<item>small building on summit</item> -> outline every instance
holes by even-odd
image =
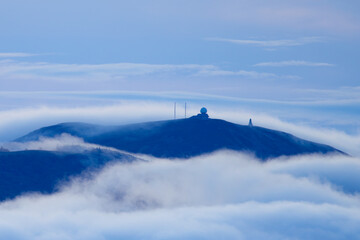
[[[207,109],[204,107],[203,106],[200,110],[200,113],[195,116],[191,117],[193,118],[206,119],[210,118],[209,117],[209,115],[207,113]]]
[[[252,119],[250,117],[249,122],[248,126],[250,127],[253,127]]]

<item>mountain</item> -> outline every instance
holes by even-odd
[[[212,152],[217,150],[226,149],[238,151],[245,151],[253,154],[260,159],[265,160],[276,157],[302,154],[321,153],[327,153],[331,152],[338,153],[342,152],[330,146],[309,141],[304,140],[287,133],[255,126],[240,125],[218,119],[210,119],[206,115],[198,114],[200,115],[185,119],[151,122],[118,126],[106,126],[94,125],[83,123],[64,123],[39,129],[24,136],[15,141],[33,141],[37,140],[41,137],[54,137],[63,133],[67,133],[82,138],[87,142],[112,147],[129,152],[134,153],[148,154],[156,157],[169,158],[186,158]]]
[[[136,160],[135,158],[129,155],[112,151],[96,149],[89,151],[90,150],[77,153],[46,151],[32,151],[32,150],[12,152],[0,152],[0,201],[13,198],[24,193],[32,192],[49,193],[55,192],[59,184],[67,181],[72,177],[84,172],[98,169],[102,167],[107,163],[112,161],[129,162]]]
[[[151,122],[118,126],[105,126],[82,123],[63,123],[38,129],[16,140],[20,142],[36,141],[44,137],[52,138],[65,133],[78,137],[83,138],[85,142],[111,147],[131,153],[138,153],[152,155],[156,157],[171,158],[187,158],[223,149],[248,152],[253,154],[263,161],[274,157],[316,153],[343,153],[335,148],[325,145],[304,140],[287,133],[250,125],[240,125],[218,119],[210,119],[206,113],[206,109],[202,109],[202,114],[186,119]],[[33,150],[10,152],[2,147],[0,153],[0,201],[18,196],[24,193],[32,192],[49,193],[56,191],[61,184],[82,173],[99,169],[111,161],[130,162],[138,159],[132,156],[115,151],[99,149],[87,150],[69,147],[58,151],[37,151]]]

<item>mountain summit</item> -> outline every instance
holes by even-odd
[[[28,134],[15,141],[30,141],[37,140],[41,137],[54,137],[63,133],[67,133],[74,136],[82,138],[87,142],[112,147],[132,153],[148,154],[156,157],[171,158],[187,158],[220,150],[225,149],[248,152],[253,154],[260,159],[265,160],[276,157],[302,154],[321,153],[342,153],[342,152],[330,146],[301,139],[285,132],[277,131],[256,126],[252,124],[246,125],[240,125],[218,119],[210,119],[207,113],[207,111],[204,107],[199,114],[190,118],[164,121],[150,122],[118,126],[104,126],[81,123],[64,123],[42,128]]]

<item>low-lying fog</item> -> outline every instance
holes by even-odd
[[[110,164],[90,178],[77,177],[71,182],[63,185],[61,191],[52,195],[27,195],[0,204],[0,235],[7,239],[355,239],[360,237],[360,199],[358,195],[360,188],[360,159],[351,157],[336,155],[317,155],[299,156],[276,159],[263,163],[247,154],[223,151],[186,160],[151,159],[148,163],[143,161],[125,164]]]

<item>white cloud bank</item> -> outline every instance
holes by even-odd
[[[357,195],[347,194],[339,190],[343,182],[331,178],[333,169],[338,169],[338,173],[345,177],[347,173],[360,168],[360,160],[346,157],[322,156],[306,156],[276,160],[262,164],[249,156],[227,152],[220,152],[212,155],[199,157],[185,161],[154,160],[148,163],[118,164],[109,166],[89,180],[79,179],[67,186],[59,193],[48,196],[35,195],[22,197],[0,204],[0,237],[8,239],[356,239],[360,237],[360,200]],[[353,178],[354,184],[359,192],[359,178]],[[297,171],[307,172],[310,176],[298,175]]]

